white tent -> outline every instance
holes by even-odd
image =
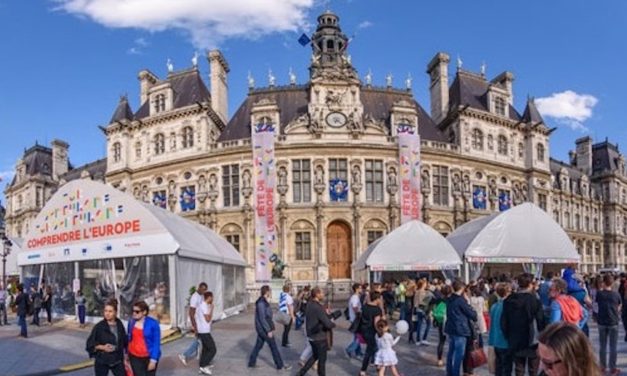
[[[165,325],[185,327],[187,323],[186,307],[190,288],[202,281],[206,282],[213,293],[216,307],[214,317],[243,309],[245,301],[244,259],[231,244],[208,228],[163,209],[138,201],[133,197],[109,186],[89,180],[75,180],[61,187],[39,213],[22,245],[23,249],[18,255],[18,264],[22,269],[22,279],[31,283],[43,278],[54,290],[53,310],[58,314],[73,315],[73,292],[80,288],[88,301],[88,316],[99,317],[105,299],[115,296],[119,299],[122,316],[128,314],[134,300],[145,300],[151,308],[151,312]]]
[[[10,248],[10,252],[6,259],[6,276],[15,276],[19,275],[19,270],[17,260],[18,254],[21,250],[23,239],[19,238],[14,238],[10,237],[9,239],[12,244]]]
[[[460,256],[475,269],[470,273],[473,280],[478,277],[484,264],[504,264],[521,263],[526,271],[540,273],[544,264],[562,264],[579,263],[580,257],[571,240],[558,223],[553,220],[544,210],[531,203],[524,203],[506,211],[473,220],[457,228],[447,238]]]
[[[370,245],[353,265],[353,269],[357,271],[368,269],[372,271],[418,271],[459,269],[462,262],[454,248],[447,242],[445,238],[431,227],[418,220],[414,220],[406,223]]]

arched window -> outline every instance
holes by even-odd
[[[483,150],[484,146],[484,139],[483,132],[479,129],[475,128],[472,132],[472,145],[473,149],[478,150]]]
[[[155,113],[159,113],[160,112],[165,111],[165,94],[158,94],[155,98],[154,104],[155,112]]]
[[[496,97],[494,103],[495,113],[502,116],[505,116],[505,109],[506,104],[504,99],[500,97]]]
[[[164,153],[165,149],[165,136],[161,133],[155,135],[154,140],[154,150],[156,155],[159,155]]]
[[[120,162],[121,158],[121,145],[119,142],[115,142],[113,145],[113,161],[117,163],[118,162]]]
[[[498,138],[498,146],[497,144],[498,150],[498,154],[503,155],[507,155],[508,153],[508,142],[507,137],[503,135],[499,135]]]
[[[538,143],[536,147],[537,157],[538,161],[543,162],[545,161],[545,149],[543,144],[539,143]]]
[[[192,127],[188,126],[183,128],[182,135],[182,147],[185,148],[189,148],[193,147],[194,141],[194,133]]]

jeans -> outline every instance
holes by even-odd
[[[39,326],[40,325],[39,318],[39,313],[40,315],[41,308],[34,308],[33,318],[31,324]]]
[[[399,302],[398,304],[400,317],[399,315],[399,320],[403,320],[407,321],[407,303],[405,302]]]
[[[148,366],[151,358],[146,357],[144,358],[136,357],[131,354],[129,354],[130,365],[133,371],[134,376],[155,376],[156,374],[157,366],[153,371],[148,371]],[[158,362],[157,365],[158,367]]]
[[[444,347],[446,340],[446,336],[444,332],[443,323],[437,325],[439,338],[437,349],[437,356],[438,360],[442,360]]]
[[[424,334],[422,338],[422,340],[426,340],[430,326],[430,321],[427,316],[423,310],[417,309],[416,312],[417,320],[415,325],[416,341],[416,342],[420,342],[421,340],[421,335],[422,325],[423,321],[424,321],[426,325]]]
[[[528,376],[535,376],[538,374],[539,364],[539,358],[537,355],[537,345],[532,346],[532,347],[522,350],[513,353],[513,357],[515,368],[515,376],[525,376],[525,368],[527,368]]]
[[[365,355],[362,361],[361,371],[364,372],[366,371],[369,365],[371,360],[374,360],[374,357],[377,350],[376,335],[373,331],[369,333],[365,333],[363,334],[367,344],[366,351]]]
[[[449,348],[447,356],[446,372],[447,376],[459,376],[466,349],[467,337],[459,336],[455,336],[449,335]]]
[[[249,358],[248,367],[255,367],[256,363],[257,357],[264,344],[264,343],[268,343],[270,348],[275,365],[277,369],[283,369],[284,365],[275,340],[274,337],[269,337],[265,334],[257,333],[257,340],[255,345]]]
[[[511,376],[513,367],[513,361],[512,354],[509,349],[503,349],[494,347],[496,357],[495,368],[495,376]]]
[[[599,325],[598,326],[600,344],[599,355],[600,360],[601,368],[607,368],[607,343],[609,339],[609,369],[616,369],[617,353],[618,329],[618,325],[611,326]]]
[[[124,363],[120,362],[114,365],[109,365],[95,362],[94,366],[95,376],[108,376],[110,371],[115,376],[126,376],[126,372],[125,370]]]
[[[306,374],[308,370],[312,367],[315,362],[318,361],[318,367],[317,372],[318,376],[326,376],[326,363],[328,347],[327,340],[321,341],[309,341],[313,352],[312,356],[308,359],[304,366],[298,371],[297,375],[302,376]]]
[[[291,319],[288,325],[284,325],[284,328],[282,336],[282,346],[286,347],[287,346],[289,345],[289,334],[293,320]]]
[[[215,343],[210,333],[201,333],[197,335],[202,343],[202,351],[199,363],[200,367],[205,367],[209,365],[215,356],[217,351]]]
[[[50,303],[48,303],[44,308],[46,312],[47,316],[47,320],[50,325],[52,322],[52,314],[51,310],[52,308]]]
[[[1,302],[3,303],[0,303],[0,311],[2,314],[2,316],[0,316],[0,325],[6,325],[8,324],[7,317],[7,307],[5,302]]]
[[[198,351],[199,343],[198,335],[195,335],[195,336],[192,342],[188,348],[183,354],[183,355],[186,359],[188,358],[192,358],[196,356]]]
[[[86,309],[85,305],[80,305],[76,308],[78,308],[78,312],[79,322],[80,324],[84,324],[85,323]]]
[[[360,343],[357,339],[357,335],[355,334],[354,333],[352,342],[346,347],[346,352],[351,355],[357,356],[359,355],[363,355]]]
[[[20,335],[25,338],[27,337],[27,329],[26,314],[22,314],[18,316],[18,324],[20,327],[21,328]]]

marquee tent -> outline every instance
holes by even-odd
[[[498,264],[521,264],[525,271],[540,275],[544,264],[559,264],[564,265],[580,262],[580,257],[572,242],[561,226],[557,223],[542,209],[532,203],[524,203],[506,211],[473,220],[459,227],[446,238],[464,260],[468,269],[466,273],[467,279],[475,279],[480,276],[484,266]]]
[[[22,245],[23,249],[17,256],[23,280],[42,280],[54,290],[53,311],[60,315],[74,315],[74,293],[80,288],[87,300],[87,316],[101,317],[104,303],[108,298],[115,297],[119,300],[122,317],[128,318],[134,301],[143,300],[147,302],[153,315],[165,326],[187,327],[187,308],[190,288],[205,280],[214,295],[215,309],[214,318],[238,311],[245,307],[245,261],[232,245],[208,228],[153,205],[137,201],[134,197],[106,185],[89,180],[75,180],[61,187],[38,215]]]
[[[367,270],[376,272],[393,271],[418,271],[451,270],[459,269],[462,262],[455,250],[444,237],[428,225],[417,220],[411,220],[370,245],[353,265],[355,271]]]

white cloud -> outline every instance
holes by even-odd
[[[149,43],[145,38],[141,37],[134,40],[134,46],[128,49],[127,53],[131,55],[139,55],[143,54],[145,48],[149,46]]]
[[[356,27],[359,29],[365,29],[373,26],[373,23],[367,20],[363,21]]]
[[[252,39],[275,32],[296,31],[307,28],[306,12],[315,5],[313,0],[177,0],[57,0],[57,9],[79,17],[85,17],[110,28],[132,28],[154,32],[173,29],[183,31],[188,34],[194,46],[198,48],[214,48],[227,38],[243,38]]]
[[[534,99],[540,113],[544,116],[553,118],[575,130],[585,131],[588,129],[582,124],[593,115],[593,109],[598,102],[597,98],[588,94],[579,94],[571,90],[567,90],[559,93],[553,93],[551,96]]]
[[[3,171],[0,171],[0,182],[4,182],[9,183],[12,178],[14,174],[14,170],[7,170]]]

